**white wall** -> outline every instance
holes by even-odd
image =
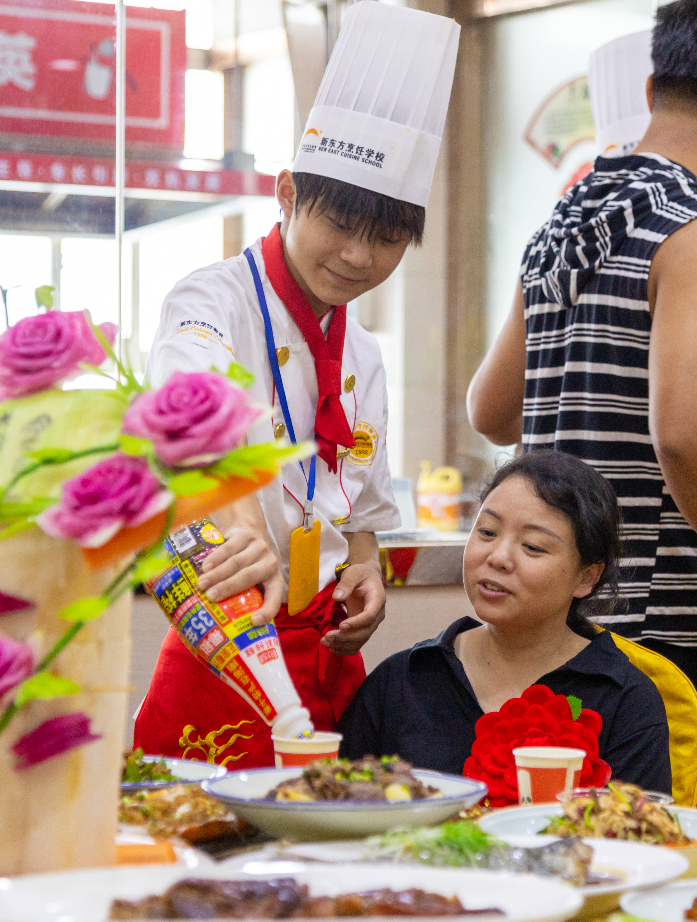
[[[591,0],[587,2],[500,18],[488,24],[486,42],[488,81],[485,108],[487,171],[487,303],[489,341],[493,341],[510,309],[519,266],[527,240],[536,229],[547,220],[566,183],[579,166],[597,155],[594,143],[585,142],[572,149],[557,170],[523,139],[526,126],[540,104],[552,91],[570,79],[587,73],[589,54],[599,46],[622,35],[651,28],[653,23],[652,0]]]

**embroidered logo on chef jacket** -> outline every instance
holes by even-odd
[[[347,460],[351,463],[357,465],[367,465],[371,464],[376,454],[378,441],[378,433],[369,423],[359,420],[353,432],[355,444],[350,450]]]
[[[239,730],[243,724],[253,724],[254,721],[243,719],[234,725],[225,724],[217,730],[210,732],[202,738],[196,728],[189,724],[184,727],[179,744],[184,750],[181,758],[199,761],[195,755],[188,755],[200,750],[205,756],[207,762],[212,763],[223,753],[227,750],[239,739],[247,740],[252,739],[254,734],[233,733],[228,736],[227,740],[220,742],[218,738],[228,730]],[[219,764],[224,765],[228,762],[238,760],[249,753],[245,751],[238,754],[226,756]],[[197,739],[191,737],[196,733]]]
[[[174,334],[168,338],[172,339],[177,336],[185,335],[199,341],[201,345],[205,347],[204,343],[210,343],[214,345],[221,345],[234,357],[233,349],[224,342],[222,333],[214,326],[207,322],[192,319],[181,321]]]

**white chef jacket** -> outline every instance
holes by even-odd
[[[224,371],[233,360],[254,374],[255,382],[248,391],[254,402],[273,409],[272,416],[256,423],[248,432],[248,444],[269,443],[283,418],[269,363],[262,316],[247,259],[242,255],[196,270],[176,284],[166,298],[147,367],[147,377],[153,386],[160,386],[173,371],[209,370],[213,366]],[[357,443],[345,459],[339,461],[336,475],[330,472],[325,461],[317,457],[314,515],[321,523],[319,590],[335,579],[335,567],[345,562],[349,551],[345,533],[385,531],[400,527],[400,518],[394,498],[386,451],[387,401],[385,373],[377,340],[351,318],[347,319],[342,365],[342,391],[340,399]],[[313,357],[302,334],[267,278],[259,239],[251,248],[265,293],[277,350],[286,346],[290,356],[280,369],[297,441],[313,440],[318,391]],[[273,551],[281,563],[287,597],[290,533],[303,523],[303,507],[308,487],[299,462],[284,467],[283,475],[257,493],[266,520]],[[320,321],[326,336],[333,311]],[[355,385],[350,391],[350,376],[355,376]]]

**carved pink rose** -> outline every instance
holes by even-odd
[[[80,363],[100,365],[106,356],[81,311],[63,312],[53,310],[22,319],[0,335],[0,400],[25,396],[49,388],[78,373]],[[101,331],[111,343],[115,340],[117,328],[112,322],[98,325]]]
[[[209,464],[240,444],[249,427],[259,418],[263,411],[250,405],[247,395],[223,376],[213,372],[175,372],[161,388],[139,395],[125,414],[123,428],[124,433],[149,439],[153,442],[156,454],[168,466],[182,465],[191,466]]]
[[[77,747],[101,738],[101,734],[91,733],[91,718],[81,712],[75,712],[46,720],[32,731],[21,737],[11,748],[17,759],[15,770],[20,771]]]
[[[123,527],[135,527],[168,507],[174,496],[165,489],[149,469],[144,459],[117,453],[87,469],[74,478],[63,483],[59,503],[42,513],[37,520],[41,528],[52,537],[76,540],[83,547],[101,547]]]
[[[8,692],[24,681],[31,674],[34,664],[34,656],[32,648],[28,645],[0,635],[0,699]]]

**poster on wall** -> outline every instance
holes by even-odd
[[[115,134],[115,17],[113,5],[72,0],[17,0],[13,3],[0,3],[0,133],[80,138],[113,142]],[[135,7],[126,9],[126,142],[153,145],[182,150],[184,140],[184,80],[186,65],[185,12]]]
[[[525,129],[524,138],[536,151],[557,170],[568,152],[577,145],[585,141],[594,141],[595,132],[590,101],[587,76],[583,75],[564,83],[547,96],[535,112]]]

